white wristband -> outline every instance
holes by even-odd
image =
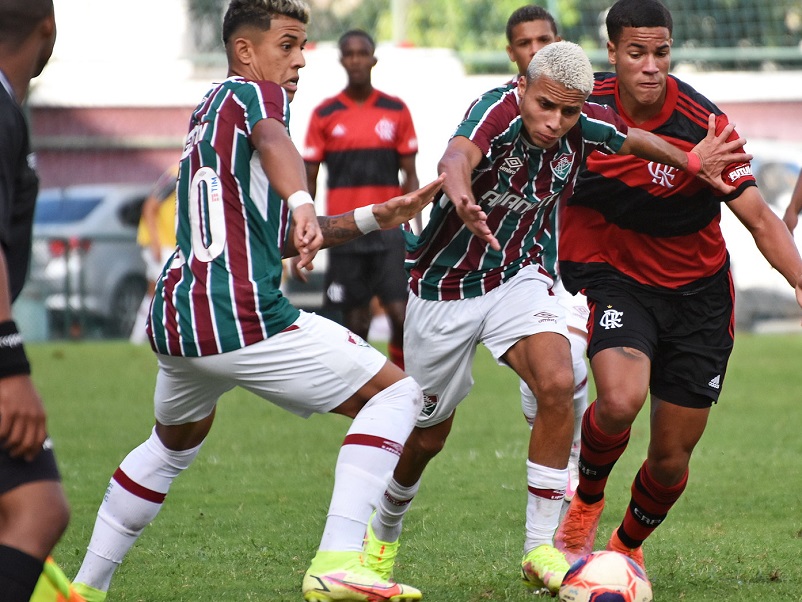
[[[295,211],[298,207],[304,204],[315,204],[311,196],[308,192],[303,190],[299,190],[290,195],[287,199],[287,203],[291,211]]]
[[[356,225],[360,232],[364,234],[380,229],[380,226],[373,213],[373,204],[356,208],[353,213]]]

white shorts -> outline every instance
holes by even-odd
[[[566,314],[566,318],[568,327],[579,331],[587,335],[588,331],[588,326],[589,310],[587,304],[587,298],[582,294],[571,295],[563,286],[559,279],[552,289],[560,303],[564,307]]]
[[[230,352],[202,357],[183,357],[158,355],[159,368],[154,397],[155,417],[162,424],[175,425],[198,421],[210,415],[222,394],[239,386],[293,413],[303,417],[332,410],[349,398],[379,372],[387,360],[385,356],[342,326],[320,316],[302,311],[300,316],[290,328],[258,343]]]
[[[407,305],[404,333],[405,371],[419,383],[424,393],[424,406],[416,425],[423,428],[434,426],[448,418],[457,406],[468,394],[473,384],[472,367],[477,345],[482,342],[500,365],[507,365],[500,359],[518,341],[533,334],[552,332],[568,337],[564,308],[550,292],[551,279],[541,274],[535,266],[527,266],[511,279],[483,296],[455,301],[437,301],[423,300],[411,293]]]

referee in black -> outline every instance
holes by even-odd
[[[0,256],[0,602],[28,602],[47,558],[68,524],[69,512],[51,444],[47,436],[45,412],[42,401],[33,384],[21,336],[12,318],[11,305],[22,289],[30,260],[32,225],[38,182],[30,149],[28,126],[21,106],[27,94],[31,79],[39,75],[52,54],[56,33],[53,0],[0,0],[0,245],[2,249]]]

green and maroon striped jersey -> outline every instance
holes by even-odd
[[[273,118],[288,124],[288,100],[283,88],[271,82],[246,80],[240,77],[232,77],[212,88],[193,112],[180,165],[177,187],[177,249],[172,261],[167,263],[157,284],[148,330],[152,346],[157,353],[195,357],[231,351],[260,341],[284,329],[297,319],[298,310],[291,306],[279,289],[282,271],[281,254],[290,223],[288,206],[271,187],[251,139],[254,126],[262,119]]]
[[[410,289],[421,298],[433,300],[452,300],[479,296],[507,281],[526,265],[536,264],[544,271],[541,254],[554,237],[552,213],[560,197],[571,194],[578,171],[593,150],[616,153],[625,140],[628,127],[610,108],[586,102],[578,123],[550,149],[542,149],[530,143],[524,133],[515,87],[505,85],[490,91],[473,103],[454,135],[469,138],[481,149],[485,157],[472,174],[472,192],[488,217],[487,224],[502,247],[498,252],[470,232],[459,217],[451,200],[442,194],[434,203],[428,224],[417,239],[408,235],[406,266],[410,275]]]

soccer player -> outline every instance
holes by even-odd
[[[341,214],[378,199],[396,196],[417,189],[419,184],[415,163],[418,143],[410,112],[402,100],[375,89],[371,82],[371,72],[376,63],[374,39],[363,30],[350,30],[339,38],[340,61],[347,74],[347,85],[339,94],[322,102],[313,112],[306,135],[303,153],[310,192],[314,198],[320,163],[325,162],[328,168],[327,191],[327,214]],[[324,307],[341,314],[343,326],[367,340],[372,318],[370,303],[374,295],[379,298],[389,320],[390,328],[388,355],[395,364],[404,369],[403,329],[408,291],[407,278],[404,268],[405,243],[401,229],[373,232],[329,251],[325,282]],[[404,176],[399,184],[399,170]]]
[[[369,516],[391,473],[423,402],[418,384],[361,339],[331,321],[294,309],[279,291],[282,253],[300,252],[302,266],[310,262],[328,234],[337,243],[381,226],[396,227],[435,195],[443,178],[415,193],[381,205],[361,207],[345,215],[318,220],[306,184],[304,165],[288,134],[288,104],[297,89],[310,10],[302,0],[232,0],[225,13],[222,31],[229,67],[227,79],[211,89],[194,110],[179,169],[177,193],[177,249],[159,277],[147,331],[159,365],[154,398],[156,424],[149,438],[126,456],[113,475],[102,500],[87,552],[75,580],[75,589],[90,602],[105,600],[114,572],[147,525],[155,519],[175,478],[193,462],[210,430],[220,396],[238,385],[302,417],[329,411],[354,418],[336,463],[334,489],[320,547],[303,579],[302,590],[306,601],[363,600],[400,602],[421,599],[419,590],[386,580],[360,565],[362,542]]]
[[[554,281],[552,290],[565,310],[574,376],[574,433],[568,465],[569,476],[564,499],[563,512],[572,498],[578,481],[578,465],[581,419],[587,406],[588,394],[588,374],[585,356],[587,347],[587,319],[589,314],[586,300],[582,294],[572,295],[566,291],[557,274],[557,239],[555,235],[543,250],[542,255],[544,266]],[[474,118],[479,123],[482,113],[494,104],[509,89],[517,87],[517,78],[525,74],[530,61],[538,51],[546,45],[561,40],[554,17],[544,8],[534,5],[525,5],[514,11],[510,16],[506,24],[507,52],[509,59],[517,65],[518,76],[509,82],[507,88],[497,88],[488,92],[483,99],[473,104],[472,111],[478,113]],[[538,400],[521,378],[519,385],[523,413],[530,427],[534,424]],[[559,211],[553,211],[553,232],[559,232],[556,223]]]
[[[733,290],[727,250],[719,226],[721,206],[724,202],[750,231],[763,255],[796,289],[797,299],[802,306],[802,261],[787,228],[762,199],[747,160],[738,160],[724,170],[723,180],[734,188],[726,193],[664,162],[598,155],[591,155],[563,214],[559,253],[561,274],[568,291],[585,290],[591,312],[589,354],[598,396],[583,416],[579,487],[554,540],[570,561],[591,551],[602,509],[608,475],[628,444],[630,427],[650,392],[650,440],[646,459],[633,480],[631,499],[621,524],[612,534],[606,548],[627,554],[644,566],[642,543],[660,525],[687,485],[690,455],[704,432],[711,408],[721,394],[734,334]],[[727,132],[732,126],[715,104],[669,73],[672,39],[672,17],[659,0],[618,0],[607,13],[608,57],[616,72],[597,74],[591,100],[609,105],[629,125],[645,128],[687,150],[706,135],[708,114],[715,114],[715,131]]]
[[[567,482],[567,465],[573,433],[573,375],[564,311],[550,292],[552,280],[542,265],[541,252],[552,236],[550,216],[559,198],[570,191],[579,168],[592,151],[639,155],[697,174],[727,191],[729,187],[717,178],[721,168],[739,156],[729,152],[744,142],[723,143],[730,130],[717,137],[712,134],[690,154],[640,129],[630,128],[608,108],[585,102],[593,86],[593,71],[581,47],[563,40],[546,46],[535,55],[517,91],[511,90],[485,112],[482,121],[467,119],[460,124],[438,166],[448,174],[443,195],[434,205],[429,222],[417,240],[408,245],[407,264],[412,279],[405,330],[405,348],[421,350],[407,355],[406,365],[424,390],[424,406],[369,528],[366,540],[366,563],[388,577],[397,554],[402,519],[417,491],[425,465],[442,449],[452,425],[456,407],[468,394],[472,384],[471,367],[477,344],[482,341],[501,365],[509,365],[538,397],[538,410],[531,433],[527,467],[528,494],[523,572],[527,585],[556,592],[568,566],[563,555],[551,546]]]
[[[51,442],[47,435],[45,409],[31,378],[22,338],[13,319],[11,305],[22,289],[29,266],[33,217],[39,182],[30,148],[28,127],[22,107],[32,79],[40,74],[51,56],[56,38],[56,24],[52,0],[0,0],[0,243],[2,250],[0,254],[0,598],[6,602],[28,602],[43,568],[43,563],[67,527],[69,514]]]

